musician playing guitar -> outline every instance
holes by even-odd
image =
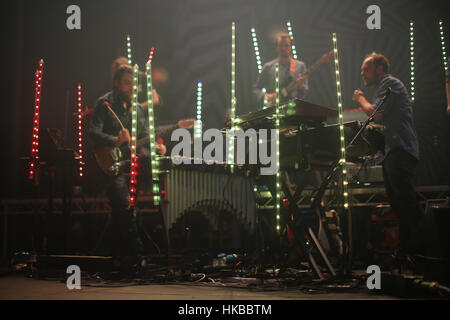
[[[328,63],[334,52],[327,53],[311,66],[307,69],[304,62],[293,59],[291,55],[292,51],[292,41],[288,34],[284,33],[277,37],[276,47],[278,58],[271,61],[265,64],[254,87],[254,93],[260,106],[266,101],[266,106],[274,106],[276,101],[275,85],[276,75],[275,73],[276,65],[279,64],[279,77],[280,99],[280,104],[284,104],[296,98],[303,99],[307,96],[308,88],[308,76],[319,66],[324,63]]]
[[[125,150],[131,140],[130,136],[132,120],[131,113],[132,109],[133,81],[133,70],[131,66],[125,65],[121,65],[114,74],[113,81],[113,90],[98,99],[94,111],[91,126],[89,132],[89,136],[93,140],[97,147],[120,147]],[[114,241],[112,251],[112,255],[134,255],[142,252],[142,242],[139,237],[136,226],[135,215],[130,209],[129,179],[127,172],[121,172],[115,175],[104,174],[106,185],[106,192],[109,199],[112,210],[112,221],[113,237]],[[144,109],[138,104],[138,110],[137,139],[145,137],[149,135],[148,128],[148,118],[144,114]],[[158,154],[164,155],[166,151],[164,144],[157,144],[155,148]],[[137,150],[138,154],[141,150]]]
[[[303,98],[306,96],[308,89],[308,81],[304,74],[307,71],[305,63],[295,60],[291,57],[292,51],[292,42],[290,36],[285,33],[279,35],[276,41],[276,50],[279,57],[263,65],[263,67],[253,91],[258,101],[259,105],[262,105],[264,98],[266,98],[269,106],[273,106],[275,103],[275,68],[277,63],[279,63],[279,72],[280,86],[289,82],[295,81],[296,83],[295,88],[285,97],[280,95],[280,103],[283,103],[294,98]],[[266,93],[262,90],[265,89]]]

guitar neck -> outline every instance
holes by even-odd
[[[304,75],[308,76],[314,72],[322,63],[323,65],[322,58],[318,60],[314,63],[314,64],[309,67],[304,74]],[[297,84],[296,80],[293,80],[286,88],[287,92],[290,93],[294,90],[297,85]]]
[[[286,88],[287,92],[290,93],[297,87],[297,83],[296,80],[292,80]],[[308,68],[304,74],[304,75],[309,76],[318,66],[313,65],[309,68]]]
[[[320,60],[317,61],[312,65],[308,68],[307,67],[307,72],[306,70],[305,74],[308,75],[315,71],[322,63],[321,63]]]
[[[155,131],[155,135],[156,137],[164,135],[178,128],[178,125],[176,124],[172,125],[169,125],[157,128]],[[136,147],[138,148],[146,144],[147,143],[148,144],[150,140],[150,138],[151,137],[147,136],[136,141]]]

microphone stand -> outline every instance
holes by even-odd
[[[322,183],[318,189],[312,194],[311,199],[311,209],[315,210],[316,208],[321,219],[324,218],[323,212],[322,211],[321,202],[327,187],[336,173],[340,167],[340,160],[336,160],[333,165],[332,168],[324,179]],[[391,91],[391,87],[388,87],[382,100],[372,113],[363,124],[350,142],[346,147],[346,151],[350,148],[361,135],[369,123],[372,122],[375,116],[383,105],[390,95]],[[352,230],[351,213],[349,213],[348,218],[348,251],[347,270],[349,274],[351,274],[352,256]]]
[[[346,147],[346,149],[350,148],[362,133],[370,122],[372,122],[376,114],[387,99],[390,95],[391,89],[390,87],[386,89],[385,95],[382,100],[381,102],[375,109],[371,116],[368,117],[354,137]]]

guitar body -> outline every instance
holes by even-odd
[[[123,160],[123,153],[120,148],[116,147],[111,147],[99,146],[95,145],[94,148],[94,153],[97,163],[100,168],[106,175],[110,176],[114,176],[118,174],[120,170],[121,165],[120,164]]]
[[[131,152],[129,145],[125,144],[120,147],[109,147],[94,145],[93,149],[97,164],[104,173],[109,176],[115,176],[129,167]],[[168,134],[179,127],[176,123],[175,125],[166,125],[155,132],[157,136]],[[149,143],[149,135],[140,139],[136,143],[136,148],[139,149],[140,147]],[[181,127],[185,127],[194,120],[180,120],[183,121]],[[151,163],[150,159],[144,157],[142,160],[143,163],[147,162]]]

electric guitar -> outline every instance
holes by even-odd
[[[97,164],[104,173],[109,176],[113,176],[117,175],[124,170],[129,163],[131,153],[129,144],[125,144],[119,147],[111,147],[96,145],[95,144],[93,149]],[[162,136],[178,128],[187,128],[192,127],[194,120],[192,119],[187,119],[185,120],[181,120],[176,124],[163,126],[156,130],[155,135],[158,136]],[[149,143],[150,136],[146,136],[136,141],[136,150]]]
[[[289,100],[291,94],[297,87],[298,86],[297,79],[292,80],[292,76],[288,77],[286,81],[284,81],[280,88],[280,103],[283,103]],[[333,51],[330,51],[330,52],[324,55],[306,70],[306,72],[302,74],[302,75],[307,77],[315,71],[321,64],[325,64],[329,62],[330,60],[334,55]]]

